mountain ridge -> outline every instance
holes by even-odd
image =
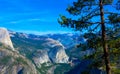
[[[25,57],[20,54],[19,53],[16,49],[15,50],[12,44],[12,41],[11,40],[8,32],[7,29],[4,28],[0,28],[0,74],[38,74],[38,72],[34,64]],[[8,43],[6,43],[7,40]]]
[[[8,46],[14,51],[15,49],[14,48],[11,40],[7,29],[5,28],[0,28],[0,42]]]

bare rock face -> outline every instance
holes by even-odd
[[[51,63],[68,63],[68,60],[69,58],[66,53],[65,50],[64,46],[58,41],[55,40],[50,38],[46,38],[44,41],[44,43],[42,45],[44,49],[35,51],[33,55],[33,58],[32,58],[36,66],[40,68],[42,64],[45,64],[47,66],[51,65]]]
[[[39,73],[36,68],[34,64],[25,57],[18,53],[16,49],[16,51],[14,51],[14,48],[12,43],[8,32],[7,29],[3,28],[0,28],[0,74],[39,74]]]
[[[48,52],[49,58],[53,61],[51,62],[58,63],[68,63],[68,60],[69,58],[66,53],[65,50],[64,46],[59,42],[55,40],[49,38],[47,39],[46,40],[46,44],[45,42],[44,46],[49,47],[45,49],[49,49]]]
[[[46,50],[37,50],[34,54],[33,58],[34,62],[35,63],[37,67],[41,67],[41,64],[46,63],[47,64],[51,62],[49,58],[48,54]]]
[[[0,42],[5,45],[9,47],[14,51],[14,48],[10,38],[9,33],[7,30],[8,29],[2,28],[0,28]]]

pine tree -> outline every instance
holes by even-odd
[[[106,72],[107,74],[111,74],[110,62],[109,57],[109,53],[107,41],[108,37],[107,36],[108,30],[109,28],[113,28],[113,32],[114,31],[119,28],[120,28],[120,19],[119,12],[110,12],[110,9],[106,10],[108,8],[104,8],[104,6],[106,6],[110,8],[111,7],[112,7],[114,1],[112,0],[78,0],[77,2],[73,2],[73,5],[68,7],[67,10],[69,13],[73,15],[72,18],[67,17],[65,16],[59,16],[62,18],[57,21],[64,27],[68,27],[73,28],[73,29],[79,31],[77,30],[82,31],[86,33],[94,33],[101,32],[102,43],[102,47],[104,52],[104,57],[106,68]],[[118,10],[118,3],[116,6]],[[74,17],[76,18],[73,19],[73,17]],[[119,4],[119,1],[118,2]],[[76,19],[77,18],[79,19]]]

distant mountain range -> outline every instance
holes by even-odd
[[[7,31],[8,30],[4,28],[0,29],[0,44],[1,42],[0,51],[0,60],[3,60],[1,61],[0,62],[0,73],[5,74],[10,74],[5,72],[10,71],[11,74],[62,74],[66,73],[68,74],[72,71],[73,73],[76,69],[76,71],[81,72],[84,70],[80,67],[81,71],[77,71],[80,70],[75,68],[78,66],[84,65],[81,62],[80,57],[84,56],[85,55],[90,55],[93,51],[91,50],[83,51],[82,52],[80,48],[76,48],[76,45],[80,43],[86,43],[86,41],[83,37],[76,33],[76,34],[69,33],[63,34],[54,34],[38,35],[22,33],[10,31]],[[6,67],[8,66],[9,67],[10,65],[11,69]],[[85,69],[86,65],[85,65],[84,69]],[[12,62],[10,63],[7,62]],[[3,69],[1,68],[4,67]],[[15,61],[15,65],[14,63]],[[14,61],[11,61],[12,60]]]
[[[23,55],[25,56],[34,62],[37,67],[40,68],[40,72],[42,72],[43,73],[41,68],[44,66],[44,67],[48,67],[52,65],[55,65],[51,67],[55,67],[57,68],[55,68],[54,69],[56,73],[57,72],[59,71],[55,70],[56,69],[58,68],[56,66],[56,65],[50,63],[54,63],[58,64],[62,67],[63,66],[59,64],[65,64],[69,66],[68,69],[70,69],[71,68],[69,63],[75,63],[70,61],[73,59],[69,59],[73,56],[66,55],[68,54],[70,53],[65,54],[67,50],[67,48],[69,52],[69,49],[74,48],[77,44],[85,42],[84,38],[82,37],[80,37],[80,35],[76,33],[76,34],[69,33],[63,34],[54,34],[38,35],[30,34],[15,32],[9,31],[9,33],[11,37],[11,39],[15,48],[16,49]],[[44,72],[45,74],[47,71],[46,69]],[[66,69],[68,68],[64,69],[64,71],[68,70]],[[50,67],[48,70],[49,72],[49,69],[51,69]],[[79,60],[78,63],[80,62]]]
[[[36,69],[34,64],[24,56],[20,54],[19,53],[13,46],[13,44],[11,40],[8,32],[7,29],[3,28],[0,28],[0,74],[38,74],[38,73],[37,69]]]
[[[10,32],[11,37],[16,37],[17,36],[21,38],[26,38],[36,40],[40,40],[48,38],[50,38],[58,41],[65,46],[66,49],[70,48],[80,43],[86,42],[85,41],[85,40],[82,36],[77,33],[72,33],[58,34],[51,34],[39,35],[31,34],[27,34],[23,33],[15,32],[10,31],[9,34]]]

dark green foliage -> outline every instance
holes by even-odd
[[[109,57],[108,53],[110,50],[110,58],[111,62],[116,60],[111,59],[116,51],[118,51],[119,47],[119,39],[117,42],[116,38],[117,40],[120,36],[120,14],[116,12],[110,12],[109,9],[103,8],[105,4],[106,5],[112,5],[114,1],[112,0],[78,0],[75,2],[73,2],[73,5],[69,6],[67,9],[68,12],[76,18],[72,19],[74,18],[64,16],[60,16],[61,19],[58,19],[58,22],[64,27],[69,27],[75,29],[73,30],[82,31],[86,34],[84,35],[87,40],[87,44],[81,44],[77,46],[79,47],[83,47],[85,51],[85,49],[93,48],[96,49],[96,52],[92,55],[84,57],[87,58],[93,58],[93,64],[96,64],[93,66],[100,68],[98,67],[102,67],[104,68],[104,61],[102,60],[103,58],[105,59],[106,71],[108,71],[108,69],[110,74],[110,65],[108,65],[110,61],[109,62]],[[103,62],[103,63],[100,64],[100,62]],[[115,43],[116,45],[112,44]],[[108,49],[109,47],[109,51]],[[104,51],[104,55],[103,53]],[[118,55],[117,57],[119,57]]]
[[[4,44],[0,43],[0,47],[1,46]]]
[[[68,64],[58,64],[58,65],[55,70],[54,73],[55,74],[63,74],[71,69],[71,66]]]
[[[112,69],[112,73],[116,74],[120,74],[120,69],[116,68],[114,69]]]
[[[42,66],[39,68],[36,66],[37,70],[42,74],[46,74],[49,69],[55,65],[46,66],[46,63],[44,63],[40,65]]]
[[[10,61],[12,57],[13,56],[3,56],[5,57],[1,57],[0,60],[0,65],[7,65]]]
[[[77,0],[77,2],[73,2],[73,6],[69,6],[67,9],[67,11],[71,14],[76,15],[80,15],[81,13],[82,12],[86,12],[84,11],[88,12],[91,8],[92,10],[92,5],[97,3],[95,3],[95,0]],[[83,1],[84,1],[84,2],[83,3]]]
[[[15,48],[23,55],[24,55],[28,58],[31,59],[32,58],[32,54],[37,50],[39,49],[43,49],[44,48],[40,45],[44,42],[42,40],[40,41],[41,40],[36,40],[24,38],[18,37],[14,37],[12,38],[11,38]]]
[[[66,54],[70,57],[75,57],[79,59],[80,59],[84,56],[80,56],[80,54],[83,49],[82,47],[80,48],[70,47],[72,48],[70,48],[66,50]]]
[[[85,33],[84,36],[87,40],[87,46],[88,48],[92,48],[96,49],[101,46],[102,46],[101,36],[98,35],[100,34],[92,33]]]
[[[91,19],[95,16],[99,16],[99,14],[100,14],[98,10],[99,10],[99,8],[95,6],[95,9],[92,8],[92,5],[95,4],[95,0],[87,0],[83,2],[83,0],[78,0],[77,2],[73,2],[73,5],[67,8],[67,10],[70,14],[75,15],[79,18],[75,19],[74,19],[63,16],[59,16],[61,17],[61,21],[59,18],[58,21],[62,26],[66,27],[70,27],[74,29],[75,30],[82,30],[84,28],[85,29],[89,29],[91,25],[92,26],[94,24],[96,24],[97,27],[97,23],[98,24],[101,22],[96,22]]]
[[[108,16],[109,20],[111,24],[116,25],[117,22],[119,24],[120,20],[120,15],[116,13],[117,14],[112,14]],[[119,25],[118,25],[118,26],[119,26]]]
[[[67,10],[70,14],[75,15],[76,18],[74,19],[70,17],[67,17],[63,15],[64,16],[60,15],[60,18],[62,19],[58,19],[58,22],[64,27],[70,27],[74,29],[74,30],[78,30],[82,31],[83,29],[83,31],[87,30],[91,30],[94,31],[96,29],[100,28],[100,26],[97,26],[101,24],[100,22],[100,18],[99,15],[100,17],[99,4],[99,0],[84,0],[86,1],[82,0],[76,0],[78,1],[72,3],[74,4],[70,6],[67,8]],[[112,12],[105,11],[106,16],[107,16],[109,17],[105,17],[105,23],[110,25],[110,23],[111,23],[115,24],[120,22],[120,16],[119,16],[120,14],[119,14]],[[108,5],[109,3],[109,5],[113,3],[113,0],[103,0],[104,5]],[[107,10],[106,8],[105,10]],[[109,18],[109,22],[108,20]]]
[[[44,65],[43,63],[39,69],[37,66],[37,69],[40,73],[45,74],[49,71],[47,70],[51,70],[49,69],[53,68],[54,72],[52,73],[57,74],[63,74],[71,69],[71,66],[68,64],[55,64],[48,66],[47,67],[45,62]]]
[[[89,74],[89,71],[85,71],[80,74]]]
[[[26,60],[21,57],[19,57],[15,59],[16,63],[15,61],[16,64],[21,64],[28,65]]]

